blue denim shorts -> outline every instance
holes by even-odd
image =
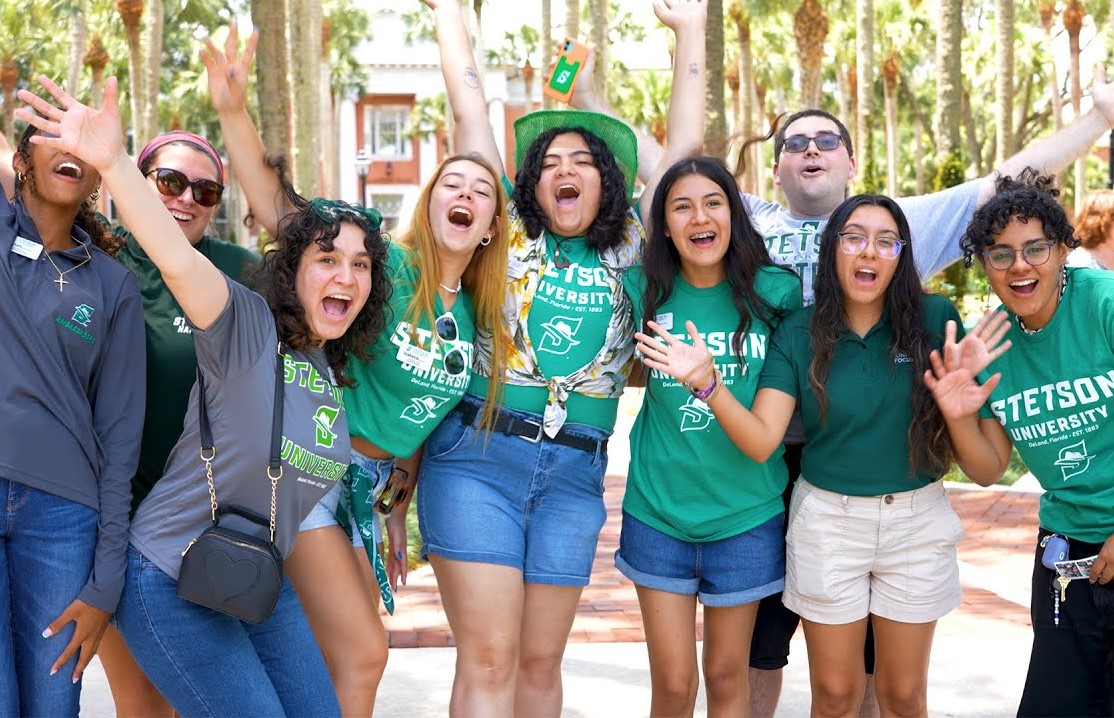
[[[339,481],[327,493],[322,496],[299,526],[299,531],[307,531],[334,525],[338,525],[336,514],[338,503],[341,495],[342,485]]]
[[[449,559],[511,566],[522,571],[525,582],[551,585],[586,586],[589,581],[599,533],[607,516],[603,501],[603,483],[607,457],[605,450],[590,452],[543,440],[536,443],[511,435],[477,429],[464,423],[461,413],[453,410],[427,440],[418,485],[418,511],[424,557],[430,553]],[[588,425],[566,424],[564,431],[600,441],[609,437],[609,432]],[[502,412],[540,423],[540,415],[503,408]]]
[[[615,555],[616,567],[627,577],[639,586],[684,595],[697,595],[701,603],[710,607],[733,607],[756,601],[781,591],[784,585],[785,559],[783,531],[784,512],[755,527],[733,537],[709,542],[687,542],[663,533],[636,519],[624,511],[620,539],[620,546]]]

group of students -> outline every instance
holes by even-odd
[[[15,199],[0,199],[0,274],[7,373],[0,395],[9,410],[0,466],[9,517],[0,533],[0,610],[11,617],[0,652],[0,715],[76,715],[81,674],[98,647],[121,715],[370,715],[388,654],[380,609],[406,574],[405,510],[416,487],[423,554],[432,564],[457,646],[452,715],[560,715],[562,655],[604,520],[603,479],[619,397],[628,384],[647,387],[634,428],[616,566],[636,585],[646,631],[654,715],[692,715],[698,690],[696,604],[704,604],[703,663],[709,714],[772,715],[793,630],[804,621],[815,715],[854,715],[868,693],[884,715],[924,715],[934,623],[962,600],[955,546],[963,531],[939,479],[954,462],[984,486],[1002,477],[1013,444],[1042,484],[1041,534],[1066,538],[1072,559],[1097,555],[1088,581],[1060,582],[1037,548],[1033,579],[1034,647],[1021,715],[1111,714],[1109,581],[1114,575],[1111,408],[1114,398],[1114,275],[1065,266],[1076,239],[1048,178],[1114,124],[1114,87],[1095,81],[1095,111],[1009,160],[992,176],[918,199],[846,194],[856,166],[848,129],[826,111],[804,110],[782,122],[774,139],[775,175],[788,207],[743,194],[721,161],[702,156],[705,5],[697,0],[656,0],[655,13],[676,35],[667,146],[660,148],[616,119],[582,71],[570,110],[532,112],[515,123],[517,177],[505,178],[460,3],[421,0],[434,14],[457,151],[423,189],[410,229],[388,242],[377,210],[297,194],[266,151],[245,108],[255,37],[241,51],[236,33],[201,52],[230,162],[274,248],[261,257],[205,235],[224,191],[225,165],[209,141],[182,131],[155,138],[132,163],[123,147],[115,80],[107,84],[103,109],[90,109],[44,78],[49,101],[21,90],[27,129],[14,153]],[[258,626],[178,597],[182,557],[216,515],[218,501],[267,516],[287,574],[271,616]],[[1004,308],[966,330],[949,300],[924,293],[921,282],[959,258],[978,259]],[[282,479],[266,480],[276,368],[282,378]],[[111,192],[123,223],[112,231],[92,209],[98,181]],[[200,458],[203,402],[217,449],[207,466]],[[377,505],[389,511],[383,561]],[[637,177],[645,183],[637,212],[632,204]]]

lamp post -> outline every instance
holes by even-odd
[[[368,151],[362,147],[357,153],[354,163],[358,179],[359,206],[366,206],[366,180],[369,173],[371,161]]]

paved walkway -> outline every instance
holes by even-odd
[[[955,613],[961,620],[948,623],[949,630],[964,631],[976,622],[982,625],[1004,622],[1028,627],[1029,579],[1032,557],[1031,548],[1036,529],[1037,493],[950,485],[952,503],[963,522],[967,533],[959,547],[964,602]],[[600,538],[591,584],[583,593],[569,642],[641,642],[644,637],[634,586],[615,569],[613,557],[617,547],[625,475],[610,474],[606,482],[607,521]],[[391,648],[446,647],[454,645],[441,605],[432,570],[425,565],[413,573],[399,595],[394,616],[385,617]]]

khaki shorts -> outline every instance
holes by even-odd
[[[956,547],[964,532],[962,524],[951,505],[941,481],[916,490],[878,496],[849,496],[817,488],[802,478],[797,480],[790,505],[786,543],[786,575],[783,602],[790,609],[812,622],[837,625],[854,622],[872,614],[899,622],[928,623],[945,615],[962,602]]]

